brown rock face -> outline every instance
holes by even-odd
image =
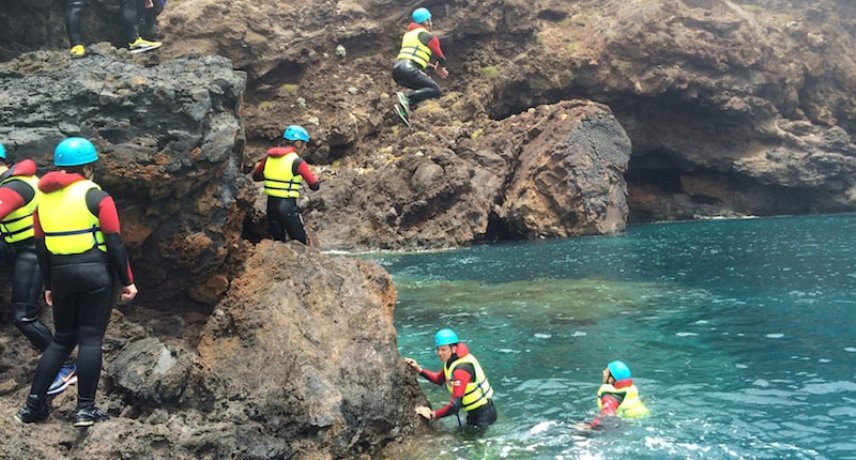
[[[264,241],[255,248],[228,293],[198,332],[178,317],[173,317],[174,327],[185,326],[172,337],[154,338],[150,332],[116,311],[106,339],[106,364],[98,396],[99,404],[113,414],[112,420],[94,425],[82,438],[70,425],[75,402],[73,388],[55,399],[53,413],[45,423],[22,425],[9,416],[0,418],[4,441],[0,446],[0,458],[57,458],[70,454],[75,458],[111,459],[116,458],[352,458],[372,454],[395,438],[406,436],[423,426],[414,415],[414,406],[427,404],[411,371],[400,361],[392,318],[397,295],[390,276],[377,264],[359,259],[322,256],[317,250],[297,244]],[[16,329],[5,323],[0,329],[0,402],[11,414],[25,399],[36,358]]]
[[[580,101],[573,101],[545,107],[501,121],[459,122],[452,119],[457,114],[440,110],[437,102],[428,102],[420,111],[443,127],[431,132],[417,130],[407,133],[392,147],[381,151],[354,171],[326,170],[336,179],[327,181],[320,192],[310,194],[306,215],[324,247],[395,248],[441,247],[495,239],[552,237],[613,232],[623,230],[627,212],[623,174],[631,148],[626,136],[606,106]],[[473,102],[459,95],[466,106]],[[393,143],[394,134],[387,137]]]

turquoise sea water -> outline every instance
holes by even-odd
[[[441,368],[432,348],[432,334],[440,327],[453,327],[481,361],[496,392],[499,420],[482,439],[459,434],[454,416],[441,421],[439,431],[419,438],[403,457],[418,459],[457,459],[486,458],[533,459],[667,458],[856,459],[856,218],[856,214],[764,219],[704,221],[636,226],[617,236],[483,246],[440,253],[380,256],[376,258],[394,277],[400,298],[395,317],[401,355],[416,358],[425,368]],[[595,416],[594,394],[607,361],[620,358],[628,363],[651,415],[593,435],[579,434],[571,425]],[[449,401],[444,389],[423,382],[423,388],[435,409]]]

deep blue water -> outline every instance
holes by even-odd
[[[484,438],[460,436],[454,417],[441,421],[438,432],[417,439],[418,449],[402,454],[408,458],[509,458],[514,459],[663,458],[856,459],[856,215],[823,216],[686,222],[629,227],[624,235],[474,247],[455,251],[375,257],[394,277],[400,298],[395,317],[401,355],[416,358],[425,368],[440,369],[432,344],[433,331],[446,326],[455,329],[482,363],[495,389],[500,418]],[[604,365],[613,358],[627,361],[651,415],[593,435],[580,434],[572,425],[596,415],[594,397]],[[423,389],[435,408],[448,402],[446,390],[423,382]]]

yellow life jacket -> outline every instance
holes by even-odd
[[[34,236],[33,223],[33,213],[38,204],[41,193],[37,186],[39,179],[36,175],[30,176],[12,176],[2,181],[1,186],[15,180],[23,182],[30,186],[34,191],[34,197],[29,202],[7,215],[0,223],[0,231],[4,240],[8,243],[15,243],[29,239]]]
[[[601,397],[605,394],[610,394],[623,395],[623,398],[617,410],[616,415],[627,418],[632,418],[644,416],[648,413],[648,409],[642,403],[638,396],[638,391],[635,385],[620,388],[616,388],[612,385],[608,384],[602,384],[597,393],[597,404],[599,409],[602,409]]]
[[[264,190],[267,195],[282,198],[298,198],[300,195],[300,185],[302,181],[302,176],[298,175],[294,175],[292,171],[293,163],[299,158],[296,152],[293,151],[282,156],[268,156],[265,162],[265,166],[263,171],[264,179]]]
[[[420,27],[409,31],[404,34],[402,39],[401,48],[396,60],[402,60],[406,59],[414,61],[420,68],[425,69],[430,61],[432,54],[431,48],[421,43],[418,37],[420,33],[428,31]]]
[[[95,247],[106,253],[106,246],[98,217],[90,212],[86,204],[86,193],[92,189],[101,189],[98,185],[88,180],[80,180],[64,188],[49,193],[45,193],[41,196],[38,208],[40,223],[45,235],[45,243],[49,252],[54,255],[66,255],[83,253]]]
[[[488,402],[493,395],[493,391],[479,363],[473,355],[468,354],[463,357],[459,358],[450,364],[446,363],[444,366],[444,372],[446,383],[446,387],[450,394],[453,393],[453,373],[455,368],[463,364],[471,364],[475,372],[474,381],[469,382],[465,389],[465,394],[462,401],[463,409],[466,412],[471,411],[488,403]]]

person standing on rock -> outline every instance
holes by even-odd
[[[116,281],[121,283],[121,299],[128,302],[135,297],[137,292],[127,254],[121,238],[118,214],[113,198],[92,181],[98,155],[94,145],[86,139],[72,136],[59,143],[54,152],[54,164],[61,170],[48,173],[37,183],[42,197],[34,214],[34,229],[37,252],[45,284],[45,300],[54,310],[55,337],[39,361],[27,401],[14,417],[26,424],[46,420],[51,410],[46,395],[50,381],[76,346],[78,350],[78,400],[74,418],[74,427],[87,427],[110,417],[95,405],[95,396],[102,365],[102,343],[116,295]]]
[[[307,162],[300,157],[307,147],[310,137],[306,129],[297,125],[290,125],[284,130],[282,139],[278,141],[277,146],[268,150],[267,155],[256,164],[252,176],[253,180],[257,182],[263,181],[265,194],[267,195],[267,217],[269,230],[273,239],[286,242],[286,237],[308,244],[304,223],[298,205],[302,183],[304,179],[312,191],[320,189],[320,182],[311,171]]]
[[[123,26],[123,39],[127,40],[129,50],[133,53],[137,53],[158,48],[162,46],[161,42],[147,40],[141,37],[138,28],[138,22],[140,18],[138,10],[137,0],[119,0]],[[70,54],[73,58],[79,58],[85,56],[86,52],[81,31],[81,16],[83,12],[85,0],[66,0],[66,21],[67,31],[71,45]]]
[[[39,192],[37,186],[36,165],[31,159],[24,160],[8,167],[5,147],[0,144],[0,236],[0,257],[6,266],[11,268],[12,281],[11,306],[15,325],[40,352],[44,352],[53,339],[53,335],[48,327],[39,319],[38,303],[42,288],[42,275],[39,267],[34,240],[33,213],[38,203]],[[48,389],[47,394],[52,395],[60,393],[77,380],[75,363],[70,362],[61,368]]]
[[[436,411],[424,406],[416,407],[416,413],[426,419],[431,420],[457,414],[461,409],[466,413],[467,428],[481,433],[497,420],[497,413],[493,400],[493,390],[478,360],[470,353],[466,344],[460,341],[456,333],[450,329],[443,329],[436,332],[435,337],[436,353],[444,366],[442,371],[436,372],[423,369],[414,359],[404,358],[405,362],[416,372],[434,384],[445,385],[451,396],[450,403]]]
[[[441,87],[428,75],[424,71],[428,66],[432,67],[440,78],[446,79],[448,75],[446,58],[440,46],[439,38],[430,32],[432,15],[427,8],[418,8],[412,12],[412,22],[408,25],[408,30],[402,37],[401,47],[392,71],[393,78],[396,83],[412,90],[406,93],[396,92],[397,100],[395,108],[397,114],[408,127],[410,123],[410,115],[417,105],[426,99],[439,97],[441,93]]]

